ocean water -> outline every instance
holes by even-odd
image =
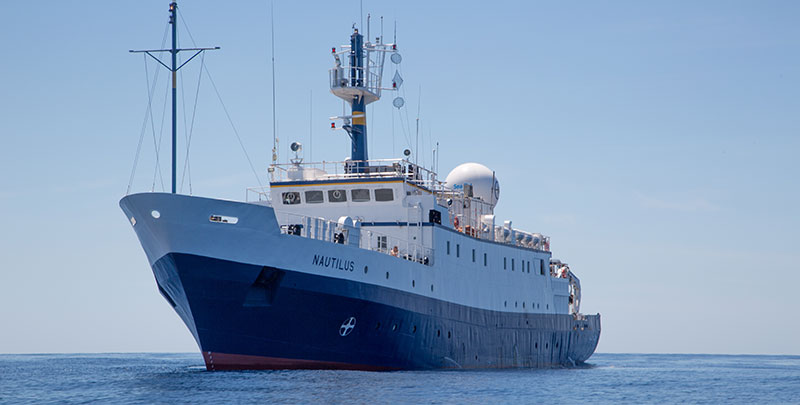
[[[245,403],[289,403],[293,404],[326,403],[370,404],[377,403],[487,404],[580,403],[704,403],[719,404],[738,403],[755,404],[800,403],[800,356],[680,355],[595,354],[586,367],[569,368],[506,370],[367,372],[339,371],[273,371],[207,372],[199,354],[146,354],[86,354],[0,355],[0,403]]]

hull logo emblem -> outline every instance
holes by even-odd
[[[344,337],[350,334],[354,328],[356,324],[356,318],[354,317],[350,317],[344,321],[340,327],[339,332],[340,336]]]

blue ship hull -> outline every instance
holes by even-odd
[[[209,370],[248,369],[351,369],[366,370],[539,367],[580,363],[589,358],[596,348],[600,333],[600,316],[594,315],[577,320],[566,314],[513,313],[481,309],[372,284],[326,275],[297,271],[289,266],[273,266],[222,259],[186,251],[179,242],[163,238],[164,233],[153,223],[138,225],[137,234],[149,257],[159,290],[180,316],[195,337]],[[266,207],[249,207],[245,204],[183,196],[171,197],[162,194],[140,195],[126,197],[121,203],[128,217],[147,218],[149,203],[158,202],[162,216],[179,215],[191,217],[196,212],[206,216],[210,206],[223,210],[227,206],[241,210],[270,209]],[[240,249],[253,250],[244,244]]]

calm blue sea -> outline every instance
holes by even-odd
[[[49,354],[45,355],[0,355],[0,403],[7,403],[276,403],[359,403],[523,404],[540,403],[740,403],[755,404],[800,403],[800,356],[676,355],[595,354],[587,367],[535,370],[430,371],[416,372],[286,371],[206,372],[199,354]]]

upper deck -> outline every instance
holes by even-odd
[[[549,251],[549,238],[538,233],[532,233],[513,228],[510,220],[496,226],[493,205],[459,190],[452,189],[438,179],[437,174],[406,159],[383,159],[358,162],[353,161],[319,162],[306,163],[296,158],[291,164],[272,164],[269,169],[271,180],[269,189],[248,188],[248,201],[272,204],[278,214],[282,212],[294,217],[320,218],[336,222],[345,215],[366,226],[377,224],[394,224],[401,226],[412,224],[438,224],[476,239],[515,246],[540,251]]]

